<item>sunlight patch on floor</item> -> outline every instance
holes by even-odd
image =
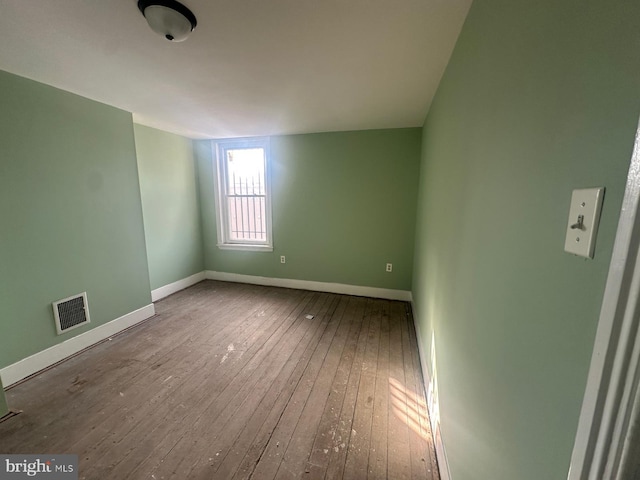
[[[389,381],[392,411],[396,417],[402,421],[412,430],[425,440],[430,440],[429,421],[427,411],[426,402],[414,392],[408,389],[399,381],[391,377]]]

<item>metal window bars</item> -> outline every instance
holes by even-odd
[[[230,241],[241,241],[245,240],[262,242],[267,240],[266,223],[266,187],[264,177],[264,149],[251,149],[255,154],[259,155],[260,161],[256,163],[255,158],[243,161],[244,156],[234,155],[236,150],[227,150],[227,198]]]

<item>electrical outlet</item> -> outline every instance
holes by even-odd
[[[280,261],[283,265],[284,264],[286,263],[286,259],[284,255],[282,256],[280,256]]]
[[[392,263],[387,263],[386,266],[386,272],[392,272],[392,267],[393,269]]]

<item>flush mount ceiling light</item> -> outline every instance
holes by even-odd
[[[184,41],[197,24],[196,17],[187,7],[175,0],[138,0],[138,7],[147,21],[152,30],[171,41],[178,42]]]

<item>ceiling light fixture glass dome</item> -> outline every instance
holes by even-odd
[[[197,25],[197,21],[195,16],[187,7],[175,0],[138,0],[138,8],[146,19],[151,29],[155,32],[169,40],[175,42],[179,42],[184,41]]]

